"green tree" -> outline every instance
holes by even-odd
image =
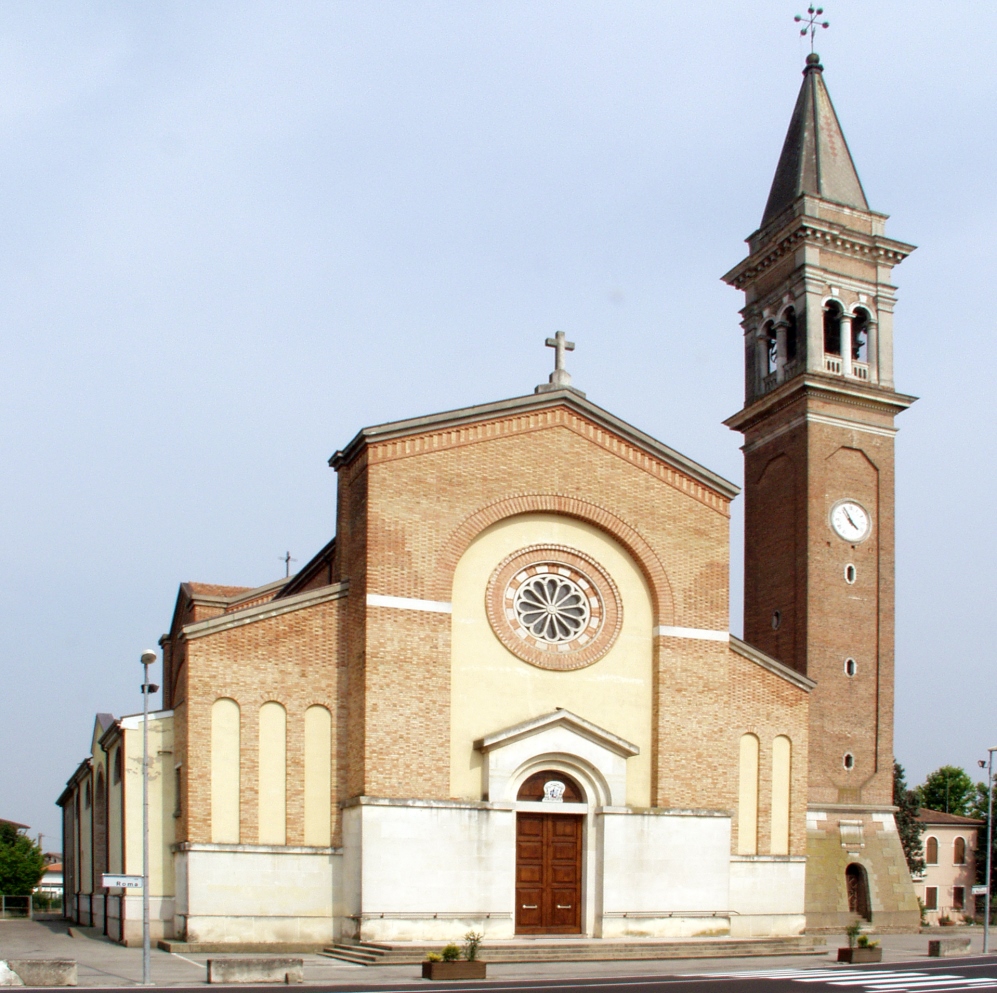
[[[30,895],[44,873],[44,859],[42,851],[34,841],[25,835],[19,833],[15,827],[8,823],[0,822],[0,894],[9,895]]]
[[[971,779],[963,769],[955,766],[943,766],[928,776],[925,781],[917,790],[921,806],[933,810],[953,814],[966,816],[975,797],[976,788]]]
[[[973,797],[969,807],[968,816],[980,819],[983,823],[978,830],[975,858],[976,866],[976,883],[986,885],[986,863],[988,800],[987,787],[985,782],[976,783]],[[990,889],[992,894],[997,893],[995,886],[997,879],[997,835],[992,840]],[[982,896],[977,902],[978,912],[982,914],[984,902]],[[991,911],[992,917],[996,910],[992,905]]]
[[[922,838],[923,827],[916,819],[919,803],[917,793],[909,789],[906,782],[904,768],[895,760],[893,782],[893,803],[898,809],[895,817],[898,831],[909,870],[912,875],[920,874],[924,869]]]

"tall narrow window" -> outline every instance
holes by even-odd
[[[738,854],[749,855],[757,854],[758,785],[759,771],[759,740],[754,734],[746,733],[741,736],[739,750],[739,785],[737,831],[737,846]]]
[[[786,334],[786,357],[787,363],[795,361],[798,354],[798,346],[797,342],[798,328],[795,308],[788,308],[784,315],[784,319],[787,325]]]
[[[868,312],[858,308],[855,312],[852,322],[852,360],[863,363],[868,362],[868,334],[870,321]]]
[[[924,905],[926,910],[937,910],[938,905],[937,900],[937,887],[925,887],[925,892]]]
[[[954,910],[963,910],[965,905],[965,889],[961,886],[953,887],[952,906]]]
[[[927,864],[932,865],[938,864],[938,842],[936,837],[927,837],[925,844],[925,860]]]
[[[211,839],[213,843],[240,843],[240,707],[233,699],[221,698],[212,704],[211,725]]]
[[[966,862],[966,840],[962,837],[957,837],[954,842],[953,849],[953,863],[956,865],[964,865]]]
[[[259,754],[258,769],[259,781],[258,806],[259,844],[286,845],[286,711],[280,703],[268,702],[259,709]]]
[[[113,768],[113,783],[116,785],[120,783],[122,779],[123,763],[122,755],[123,749],[123,745],[119,745],[114,751]]]
[[[304,730],[305,745],[304,764],[304,841],[306,845],[327,846],[331,843],[331,714],[324,706],[311,706],[305,711]]]
[[[787,736],[781,735],[773,740],[772,769],[771,836],[771,855],[788,855],[790,835],[791,757],[791,741]]]
[[[771,321],[765,324],[764,331],[765,342],[767,361],[767,371],[770,375],[775,372],[777,368],[777,338],[774,325]]]
[[[829,301],[825,307],[823,315],[824,335],[824,350],[826,354],[840,356],[841,352],[841,320],[842,312],[840,307],[835,301]]]

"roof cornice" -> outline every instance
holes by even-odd
[[[730,639],[730,647],[734,652],[805,691],[810,692],[816,687],[817,683],[813,680],[731,634]]]
[[[336,452],[328,461],[337,470],[349,464],[367,447],[376,443],[498,419],[510,415],[565,407],[585,417],[604,429],[620,436],[639,449],[729,500],[733,499],[741,491],[738,486],[692,460],[584,398],[577,391],[567,389],[528,395],[451,411],[364,428],[350,442],[345,448]]]
[[[848,256],[862,258],[892,267],[901,263],[917,247],[877,234],[867,234],[841,224],[808,215],[796,215],[780,230],[774,231],[758,250],[752,253],[720,278],[725,282],[741,291],[764,271],[805,242]],[[756,238],[757,232],[748,239],[749,244]]]
[[[187,625],[182,628],[183,637],[188,641],[212,635],[246,625],[344,597],[348,594],[349,580],[335,584],[306,591],[302,593],[277,600],[271,600],[258,606],[246,608]]]
[[[840,377],[815,373],[804,373],[789,380],[724,420],[724,424],[735,431],[744,432],[751,428],[758,420],[797,401],[801,394],[821,400],[831,400],[894,416],[911,406],[919,398],[874,386],[862,385],[859,381],[845,380]]]

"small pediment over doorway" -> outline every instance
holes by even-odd
[[[492,733],[474,742],[474,747],[484,754],[482,793],[490,801],[515,801],[519,787],[530,775],[541,769],[561,769],[575,778],[586,792],[586,802],[597,805],[622,806],[626,801],[627,759],[640,754],[639,746],[567,710],[558,709],[552,712]]]

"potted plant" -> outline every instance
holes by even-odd
[[[861,933],[862,926],[859,921],[855,921],[845,932],[849,942],[848,948],[839,948],[837,958],[838,962],[847,962],[852,964],[878,962],[882,961],[882,949],[877,941],[872,940],[865,934]]]
[[[454,943],[447,944],[439,953],[429,953],[422,965],[422,977],[431,980],[461,980],[486,978],[486,963],[476,958],[483,936],[480,932],[470,931],[464,935],[463,959],[461,947]]]

